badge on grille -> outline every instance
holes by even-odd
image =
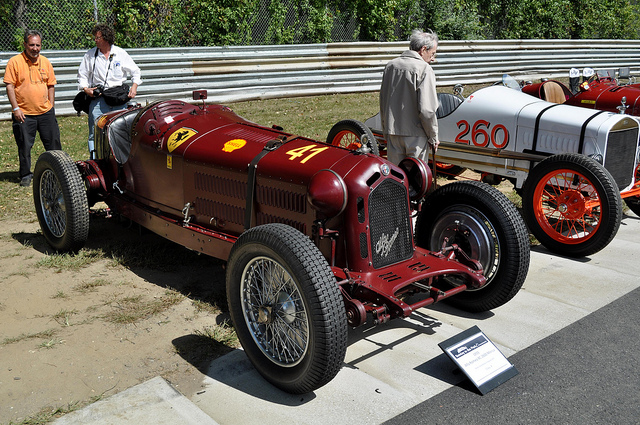
[[[396,227],[395,231],[391,236],[383,232],[376,244],[375,249],[377,254],[383,257],[387,257],[388,256],[395,241],[398,236],[399,232],[399,228]]]
[[[388,176],[390,172],[390,168],[388,164],[382,164],[380,167],[381,172],[384,176]]]

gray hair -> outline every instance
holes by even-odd
[[[421,48],[426,46],[429,51],[438,44],[438,37],[436,33],[430,29],[426,31],[419,29],[414,29],[409,39],[410,43],[410,49],[414,51],[420,51]]]
[[[40,32],[36,30],[26,30],[24,34],[24,43],[27,44],[28,44],[29,40],[29,38],[36,36],[40,38],[41,42],[42,40],[42,36]]]

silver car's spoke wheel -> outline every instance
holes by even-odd
[[[296,284],[287,271],[282,268],[279,264],[268,258],[261,257],[253,260],[246,267],[241,280],[242,308],[245,321],[253,339],[265,355],[278,365],[287,367],[296,365],[304,356],[307,350],[309,341],[309,323],[305,307]]]

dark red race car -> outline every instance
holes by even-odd
[[[574,80],[569,84],[575,87],[573,91],[561,82],[554,80],[546,80],[536,83],[525,83],[520,87],[523,92],[552,103],[560,103],[604,111],[625,113],[631,115],[640,116],[640,84],[620,84],[620,75],[616,75],[612,70],[598,70],[588,77],[581,83],[574,82],[577,77],[569,77]],[[624,81],[635,81],[632,77],[625,73],[629,79]]]
[[[103,115],[96,124],[97,159],[74,162],[64,151],[47,151],[39,157],[34,174],[34,202],[42,231],[49,244],[59,251],[79,250],[88,238],[91,206],[101,200],[108,205],[110,215],[120,215],[190,249],[227,261],[226,271],[227,299],[236,332],[249,359],[266,379],[283,390],[294,393],[313,391],[333,378],[342,366],[347,346],[347,328],[409,316],[415,310],[446,298],[464,310],[476,312],[496,308],[511,299],[523,284],[529,267],[529,243],[525,225],[511,202],[499,191],[481,182],[455,182],[435,190],[421,203],[431,184],[430,172],[422,161],[408,158],[398,166],[366,152],[337,147],[249,122],[222,105],[206,105],[203,100],[201,106],[178,101],[163,101]],[[193,99],[205,99],[206,92],[196,91]]]

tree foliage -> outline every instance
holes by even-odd
[[[639,11],[635,1],[621,0],[478,0],[478,9],[485,36],[490,39],[551,39],[555,38],[586,39],[610,38],[615,39],[637,39],[640,31]]]
[[[113,25],[116,30],[116,43],[124,47],[156,47],[318,43],[341,41],[405,41],[413,28],[434,29],[443,40],[464,39],[597,39],[637,39],[640,34],[640,12],[636,1],[632,0],[215,0],[87,0],[0,0],[0,50],[20,50],[25,28],[38,29],[43,33],[43,44],[46,49],[77,49],[91,47],[94,43],[89,33],[96,20]]]

